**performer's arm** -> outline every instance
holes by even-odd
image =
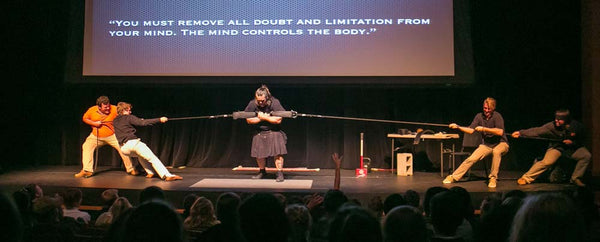
[[[260,120],[258,121],[263,120],[273,124],[279,124],[281,123],[283,118],[282,117],[272,116],[269,114],[261,112],[258,112],[257,117]]]
[[[498,136],[502,136],[504,131],[503,129],[497,128],[489,128],[481,126],[478,126],[473,130],[484,133],[485,134],[492,134]]]
[[[82,118],[83,122],[93,127],[101,127],[102,125],[101,121],[95,121],[91,119],[91,113],[89,112],[92,112],[91,109],[87,109],[89,110],[85,113],[84,114]]]
[[[449,125],[449,128],[453,129],[457,129],[465,133],[471,134],[475,132],[475,129],[474,129],[467,127],[460,126],[455,123],[453,123]]]

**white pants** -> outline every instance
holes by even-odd
[[[158,157],[152,152],[146,144],[140,141],[140,139],[128,140],[121,148],[121,151],[126,155],[132,157],[139,157],[140,163],[147,173],[148,174],[154,174],[152,167],[157,172],[160,178],[164,179],[164,178],[173,176],[166,168],[162,163]]]

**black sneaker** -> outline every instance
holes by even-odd
[[[282,172],[280,171],[278,171],[277,174],[276,178],[276,182],[283,182],[284,180],[284,176]]]
[[[256,175],[252,176],[252,179],[261,179],[265,177],[266,175],[266,173],[260,172]]]

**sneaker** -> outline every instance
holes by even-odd
[[[488,183],[488,187],[491,188],[496,188],[497,182],[496,183],[497,179],[495,178],[490,178]]]
[[[266,173],[260,172],[256,175],[252,176],[252,179],[263,179],[266,175]]]
[[[171,175],[173,176],[169,176],[165,178],[165,181],[170,181],[180,180],[184,179],[180,176],[176,175]]]
[[[282,182],[284,181],[284,177],[283,172],[279,171],[278,170],[276,178],[276,182]]]
[[[450,184],[455,182],[454,178],[450,175],[448,176],[443,180],[443,184]]]
[[[577,179],[572,180],[571,182],[574,184],[579,187],[584,187],[586,186],[581,180],[577,178]]]
[[[129,172],[126,173],[133,176],[138,176],[140,173],[136,170],[135,169]]]
[[[518,184],[521,185],[525,185],[529,183],[523,178],[519,178],[517,181]]]
[[[82,170],[81,171],[73,176],[76,178],[82,178],[80,177],[88,178],[92,176],[93,174],[93,172],[90,172]]]

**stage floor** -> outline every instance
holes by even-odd
[[[11,193],[30,183],[37,183],[43,188],[45,195],[50,195],[70,187],[79,187],[84,193],[83,205],[99,205],[101,191],[110,188],[118,189],[120,195],[125,196],[135,205],[138,197],[139,191],[149,186],[157,186],[162,188],[171,202],[178,208],[184,196],[190,193],[195,193],[214,200],[221,193],[230,191],[239,193],[268,192],[302,195],[317,193],[324,193],[329,189],[333,188],[335,171],[331,169],[321,169],[317,171],[298,171],[285,173],[286,181],[279,183],[274,182],[274,175],[270,174],[269,179],[254,180],[250,177],[257,172],[246,170],[241,171],[230,168],[173,168],[169,169],[172,173],[182,176],[184,180],[169,182],[155,178],[149,179],[142,176],[128,176],[125,171],[108,167],[99,167],[95,175],[89,178],[76,178],[72,176],[80,170],[80,166],[45,166],[25,170],[11,171],[0,175],[0,188],[5,192]],[[480,202],[484,197],[493,193],[500,193],[517,189],[528,193],[573,190],[576,186],[569,184],[537,183],[521,186],[516,183],[516,179],[520,176],[522,172],[506,171],[500,171],[497,188],[493,189],[488,188],[485,179],[467,181],[463,181],[448,185],[442,184],[443,179],[439,172],[416,172],[411,176],[398,176],[388,171],[373,171],[365,177],[356,177],[354,170],[342,170],[340,187],[350,198],[359,200],[365,205],[373,196],[379,196],[383,198],[392,193],[403,193],[409,190],[417,191],[423,197],[426,190],[434,186],[442,186],[447,187],[460,186],[469,191],[472,195],[474,205],[478,206]]]

